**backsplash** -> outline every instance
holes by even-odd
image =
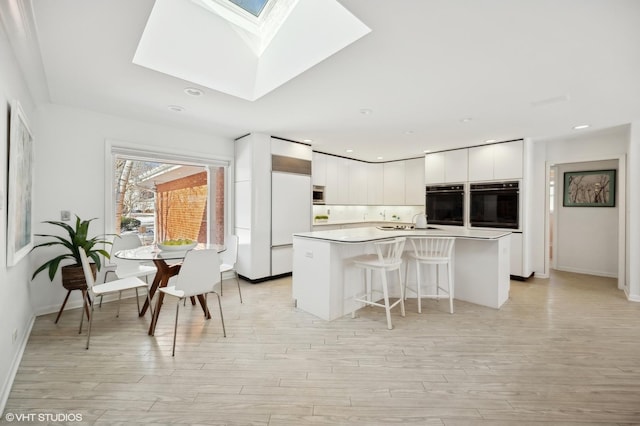
[[[419,213],[424,213],[424,206],[366,206],[344,205],[313,205],[313,216],[320,215],[325,215],[329,216],[328,222],[336,221],[337,222],[351,221],[355,222],[366,221],[389,221],[412,222],[414,216]]]

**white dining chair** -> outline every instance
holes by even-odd
[[[146,292],[147,301],[151,307],[149,296],[149,292],[148,285],[138,277],[131,277],[115,280],[100,284],[96,284],[92,269],[84,249],[79,250],[87,287],[87,291],[84,303],[91,306],[91,313],[89,316],[89,324],[87,338],[86,349],[89,349],[90,340],[93,320],[95,303],[91,303],[91,299],[88,295],[93,295],[94,302],[97,297],[115,293],[120,293],[126,290],[135,290],[136,294],[136,299],[138,310],[138,314],[140,314],[140,307],[138,297],[138,289],[144,288]],[[81,319],[79,333],[81,333],[82,329],[84,314],[84,308],[81,312]],[[120,305],[120,299],[118,299],[118,304],[116,317],[119,317]]]
[[[222,281],[224,280],[224,276],[232,273],[237,283],[240,300],[243,304],[242,296],[238,274],[235,268],[235,265],[237,261],[238,251],[238,237],[235,235],[231,235],[226,238],[225,244],[226,250],[221,253],[220,256],[221,261],[220,268],[221,281],[220,288],[220,294],[223,295]]]
[[[216,250],[207,249],[205,250],[193,250],[188,252],[185,257],[179,272],[176,276],[171,279],[168,286],[159,288],[162,293],[177,298],[176,313],[175,319],[172,352],[172,356],[175,356],[175,350],[178,320],[179,311],[182,300],[199,295],[204,295],[205,299],[208,293],[213,293],[217,296],[224,337],[226,337],[226,332],[220,299],[220,295],[216,292],[216,288],[220,283],[220,274],[211,274],[211,266],[220,264],[219,256]]]
[[[376,253],[358,256],[352,259],[354,266],[365,270],[365,290],[363,294],[355,297],[354,300],[363,304],[385,308],[388,329],[393,329],[390,310],[399,304],[401,308],[401,315],[405,317],[404,298],[401,271],[401,266],[403,262],[402,255],[406,239],[403,237],[393,239],[374,243]],[[394,303],[390,303],[389,298],[389,290],[387,274],[396,270],[398,274],[398,284],[400,291],[400,297]],[[381,280],[381,291],[374,291],[372,288],[372,271],[379,271]],[[383,303],[378,302],[379,298],[373,294],[382,294]],[[355,318],[355,311],[352,311],[352,317]]]
[[[148,283],[147,276],[157,274],[157,269],[154,265],[145,264],[144,262],[117,258],[115,255],[118,251],[134,249],[142,246],[139,236],[135,234],[123,234],[115,237],[111,248],[110,259],[110,263],[106,265],[107,269],[104,274],[104,282],[106,282],[110,273],[114,275],[119,279],[131,277],[144,277]],[[100,298],[100,308],[102,305],[102,298]]]
[[[139,236],[135,234],[118,235],[114,239],[111,250],[110,263],[111,268],[105,272],[105,281],[107,281],[107,277],[109,273],[113,273],[117,278],[138,277],[146,277],[154,274],[158,271],[155,266],[146,264],[143,262],[117,258],[114,253],[123,250],[135,249],[142,246]]]

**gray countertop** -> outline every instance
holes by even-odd
[[[455,229],[443,229],[411,230],[381,230],[374,227],[357,228],[295,233],[293,237],[297,237],[331,241],[341,243],[362,243],[398,237],[427,236],[440,236],[470,239],[495,240],[510,235],[510,231],[491,230]]]

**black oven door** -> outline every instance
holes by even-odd
[[[470,190],[470,227],[496,228],[519,229],[519,195],[518,182],[506,182],[502,183],[480,184],[472,184]]]
[[[462,226],[464,225],[464,185],[443,185],[439,186],[426,186],[426,212],[428,223],[432,224]]]

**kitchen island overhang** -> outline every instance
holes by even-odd
[[[397,237],[439,236],[456,238],[453,260],[454,299],[498,309],[507,301],[509,295],[510,279],[510,232],[504,231],[461,229],[395,230],[381,230],[371,227],[299,233],[293,234],[293,262],[292,295],[297,307],[322,319],[330,321],[351,313],[362,306],[352,298],[361,291],[363,283],[362,271],[354,267],[350,259],[359,255],[372,252],[374,242]],[[393,281],[390,286],[391,295],[399,297],[399,283]],[[412,280],[412,268],[408,269],[408,278]],[[411,243],[407,243],[404,251],[412,249]]]

